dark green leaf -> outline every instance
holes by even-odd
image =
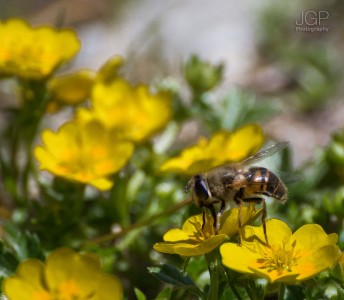
[[[144,295],[142,291],[137,288],[134,288],[134,290],[137,300],[146,300],[146,296]]]
[[[178,288],[188,289],[189,290],[195,294],[200,295],[198,296],[204,297],[204,295],[202,291],[198,289],[190,277],[175,267],[170,265],[165,264],[161,266],[163,267],[152,267],[148,268],[149,273],[156,277],[158,279],[164,282],[172,285]]]

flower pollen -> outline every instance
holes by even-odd
[[[195,221],[197,222],[189,222],[194,226],[195,232],[194,230],[193,235],[189,235],[190,239],[193,239],[199,241],[203,241],[208,239],[214,236],[215,234],[215,232],[212,220],[213,219],[209,220],[209,218],[205,223],[203,227],[201,223],[202,222]]]
[[[273,245],[269,248],[266,248],[263,259],[257,259],[258,262],[263,264],[262,269],[268,269],[268,272],[275,270],[281,273],[284,271],[292,272],[292,267],[297,265],[297,258],[294,253],[294,249],[296,244],[295,240],[292,245],[291,249],[286,249],[286,245],[283,243],[281,248],[281,245]]]

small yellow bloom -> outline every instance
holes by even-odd
[[[19,19],[11,19],[6,21],[0,21],[0,73],[11,76],[13,75],[22,78],[38,80],[48,76],[59,66],[73,57],[78,51],[80,47],[80,43],[74,31],[67,29],[58,29],[48,26],[42,26],[34,28],[23,20]]]
[[[188,175],[193,175],[207,170],[213,167],[218,166],[224,163],[237,162],[242,160],[250,155],[254,154],[262,145],[264,141],[264,135],[260,126],[256,125],[246,125],[233,132],[223,131],[215,133],[208,141],[206,138],[201,138],[196,145],[187,148],[178,156],[167,161],[161,166],[160,170],[164,172],[173,172]]]
[[[119,72],[121,67],[123,66],[124,62],[123,58],[119,56],[113,56],[104,63],[100,68],[97,74],[97,81],[103,82],[103,83],[107,84],[116,79],[119,77]]]
[[[15,275],[5,279],[3,283],[3,291],[9,300],[71,300],[78,299],[105,300],[122,299],[122,286],[118,279],[114,276],[102,272],[99,259],[95,255],[89,254],[79,254],[68,248],[59,248],[49,255],[45,264],[36,259],[28,259],[20,264]]]
[[[308,279],[333,266],[337,261],[340,255],[340,250],[336,244],[338,239],[337,234],[326,234],[320,225],[314,224],[305,225],[300,228],[293,234],[287,224],[280,220],[276,219],[271,219],[266,222],[268,236],[270,246],[266,244],[262,227],[245,226],[242,230],[242,245],[241,247],[236,244],[230,243],[223,244],[220,249],[224,265],[239,272],[266,278],[271,282],[285,282],[290,283],[297,282]]]
[[[80,70],[71,74],[55,77],[49,81],[49,91],[51,95],[51,99],[49,103],[47,108],[48,112],[55,112],[61,107],[67,105],[76,105],[84,101],[90,97],[92,89],[96,74],[89,70]]]
[[[113,131],[107,129],[100,123],[96,121],[92,121],[87,123],[80,123],[72,121],[62,125],[56,133],[46,129],[42,134],[43,146],[37,146],[34,152],[37,159],[40,163],[40,169],[48,171],[56,175],[72,180],[91,185],[101,190],[105,190],[110,189],[113,183],[107,178],[112,174],[120,170],[127,162],[133,153],[134,147],[132,143],[118,139]]]
[[[228,238],[238,233],[238,208],[233,208],[221,215],[221,227],[218,234],[216,236],[213,224],[213,220],[210,215],[206,215],[206,220],[204,228],[202,229],[203,220],[201,214],[190,217],[186,220],[181,229],[171,229],[163,236],[164,242],[157,243],[152,247],[159,252],[173,254],[178,254],[184,256],[194,256],[206,254],[212,251],[224,242]],[[258,217],[262,210],[255,210],[253,205],[242,207],[242,224],[244,225],[253,221]]]
[[[147,86],[141,85],[134,87],[128,82],[121,78],[116,78],[108,84],[100,81],[95,84],[92,95],[92,107],[90,110],[84,109],[80,109],[77,114],[77,118],[82,121],[94,119],[101,121],[106,127],[116,130],[122,137],[135,142],[140,142],[148,138],[163,128],[170,119],[172,114],[171,99],[166,93],[151,94]]]

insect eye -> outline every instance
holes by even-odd
[[[195,193],[198,199],[198,202],[201,204],[207,201],[210,195],[210,193],[207,185],[204,179],[202,178],[197,178],[195,181],[194,193]]]

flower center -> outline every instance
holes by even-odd
[[[297,244],[295,240],[291,246],[292,247],[287,247],[283,242],[283,245],[271,245],[270,248],[263,252],[264,258],[257,261],[263,264],[262,268],[266,268],[270,271],[276,270],[280,272],[286,271],[291,272],[293,266],[297,265],[297,258],[294,252],[295,245]]]
[[[195,229],[192,236],[190,236],[190,238],[195,239],[199,241],[203,241],[215,236],[215,232],[213,224],[213,219],[208,217],[207,216],[205,222],[204,227],[203,224],[200,222],[196,222],[193,224]]]
[[[93,295],[92,293],[88,295],[82,295],[84,294],[80,287],[75,281],[71,279],[60,283],[57,289],[51,292],[51,298],[47,298],[47,299],[56,300],[85,300],[92,299]],[[46,298],[41,298],[44,299]]]

